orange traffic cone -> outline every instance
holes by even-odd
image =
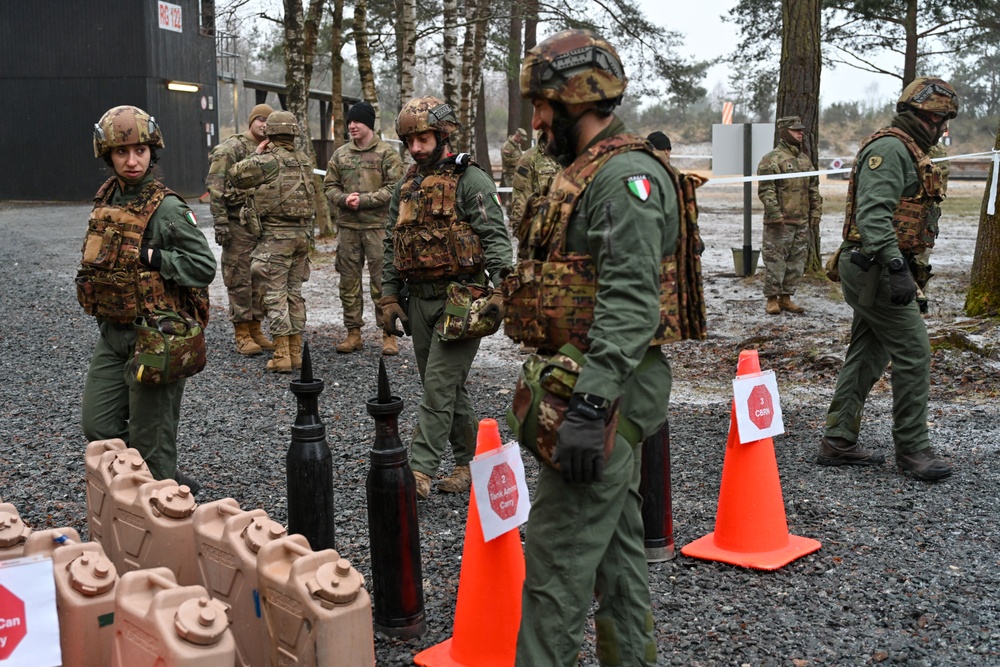
[[[720,489],[715,531],[683,547],[681,553],[688,556],[764,570],[775,570],[800,557],[818,550],[822,546],[819,541],[789,534],[772,438],[740,444],[734,407],[732,412]],[[760,373],[760,366],[756,350],[745,350],[740,353],[737,377]]]
[[[488,542],[484,540],[476,498],[474,491],[470,499],[452,638],[416,654],[414,664],[426,667],[510,667],[514,665],[517,636],[521,615],[521,594],[525,573],[524,555],[518,530],[511,530]],[[502,446],[496,419],[482,419],[479,426],[476,455],[480,456]]]

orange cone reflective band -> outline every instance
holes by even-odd
[[[687,556],[765,570],[775,570],[800,557],[819,550],[822,545],[818,540],[789,535],[772,437],[740,445],[734,407],[731,414],[715,527],[715,531],[683,547],[680,552]],[[745,350],[740,353],[737,377],[761,372],[756,350]]]
[[[521,616],[521,593],[526,571],[519,530],[511,530],[488,542],[484,540],[476,498],[471,492],[452,638],[416,654],[414,664],[426,667],[510,667],[514,665],[517,635]],[[494,419],[483,419],[479,425],[476,455],[481,455],[501,447],[498,425]]]

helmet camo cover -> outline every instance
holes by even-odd
[[[570,104],[607,101],[619,102],[628,84],[621,60],[613,46],[600,36],[590,30],[565,30],[549,37],[530,50],[523,63],[520,76],[520,87],[522,98],[540,98]]]
[[[95,125],[93,142],[95,157],[101,157],[117,147],[144,144],[158,148],[164,147],[161,131],[154,117],[138,107],[127,105],[121,105],[108,110]]]
[[[293,113],[283,110],[274,111],[268,116],[265,128],[265,136],[284,135],[298,136],[299,132],[299,128]]]
[[[954,88],[942,79],[934,77],[918,77],[904,88],[896,105],[896,112],[900,113],[908,109],[918,110],[936,114],[949,119],[956,118],[958,111],[958,97]]]
[[[409,135],[427,131],[436,131],[449,135],[458,130],[459,126],[458,120],[452,107],[434,96],[426,96],[412,99],[403,106],[396,119],[395,126],[397,136],[402,139]]]

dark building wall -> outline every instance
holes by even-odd
[[[115,105],[132,104],[150,112],[160,124],[165,142],[157,169],[167,185],[183,196],[196,197],[204,191],[208,151],[217,141],[215,37],[199,32],[199,0],[171,0],[182,8],[183,33],[158,28],[158,0],[31,0],[5,12],[0,37],[0,89],[7,104],[0,105],[0,115],[5,129],[0,135],[0,199],[71,201],[88,201],[110,173],[102,160],[93,157],[93,127],[104,112]],[[167,80],[178,80],[201,85],[198,93],[168,91]]]

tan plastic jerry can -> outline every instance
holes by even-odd
[[[31,556],[37,555],[51,557],[58,548],[71,544],[76,544],[82,541],[77,531],[69,527],[40,530],[32,532],[27,538],[24,545],[24,556]]]
[[[186,587],[199,583],[192,518],[197,505],[188,487],[170,479],[154,480],[149,473],[122,473],[112,480],[110,488],[114,509],[112,522],[116,556],[112,559],[121,574],[144,568],[166,567],[172,571],[178,584]]]
[[[227,498],[198,506],[193,515],[194,536],[201,582],[213,597],[230,605],[231,626],[237,650],[236,667],[265,667],[270,665],[266,627],[262,617],[260,598],[258,591],[257,556],[261,547],[268,542],[285,536],[288,532],[282,525],[270,519],[264,509],[243,511],[235,499]]]
[[[24,545],[32,530],[21,520],[18,510],[12,503],[0,503],[0,560],[8,560],[22,557],[24,553]]]
[[[121,576],[116,597],[112,667],[228,667],[235,664],[235,643],[229,629],[228,606],[221,601],[211,599],[203,586],[181,586],[177,584],[171,571],[161,567],[130,572]]]
[[[114,565],[106,556],[100,544],[96,542],[67,543],[52,553],[63,667],[105,667],[110,664],[114,634],[113,623],[118,576]]]
[[[110,498],[110,483],[117,475],[125,473],[148,472],[148,468],[137,449],[129,449],[122,439],[93,441],[88,444],[85,454],[87,479],[86,490],[88,530],[90,540],[101,543],[107,557],[115,561],[114,542],[112,537],[111,518],[113,511],[113,504]]]
[[[306,667],[375,667],[371,602],[362,575],[333,549],[312,552],[305,537],[296,534],[264,544],[258,555],[258,574],[264,619],[268,629],[271,665]]]

